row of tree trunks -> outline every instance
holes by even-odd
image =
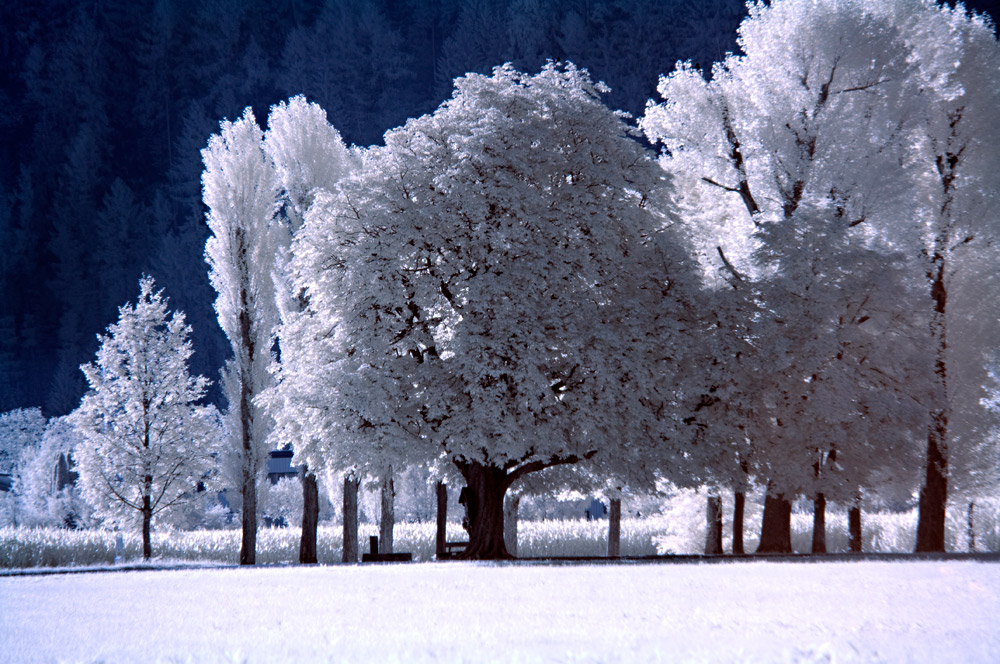
[[[299,560],[300,564],[313,564],[318,563],[317,536],[319,509],[318,486],[315,474],[310,472],[307,465],[303,465],[302,472],[303,508],[301,537],[300,542]]]

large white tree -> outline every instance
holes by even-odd
[[[648,136],[665,144],[664,166],[687,176],[688,210],[700,224],[696,232],[699,255],[746,297],[730,300],[749,314],[743,339],[747,351],[733,367],[742,372],[725,395],[727,411],[743,418],[754,470],[770,485],[761,550],[788,550],[788,498],[798,493],[812,494],[820,504],[835,485],[858,485],[873,481],[863,470],[907,459],[907,441],[889,444],[915,422],[914,405],[929,406],[928,372],[920,369],[930,341],[924,325],[925,296],[911,286],[920,269],[915,260],[901,260],[920,231],[901,225],[917,216],[912,195],[913,170],[906,166],[912,119],[919,110],[912,54],[900,16],[921,6],[919,0],[880,3],[789,0],[753,5],[738,34],[742,53],[714,66],[711,79],[686,64],[659,83],[664,103],[649,106],[643,124]],[[833,471],[849,467],[856,471],[851,479]]]
[[[695,276],[672,217],[660,207],[667,178],[635,140],[628,125],[601,103],[602,86],[574,67],[549,65],[533,77],[502,66],[490,76],[472,75],[456,80],[456,93],[435,112],[387,133],[385,146],[368,150],[361,171],[342,181],[335,195],[319,197],[293,245],[295,286],[305,293],[309,306],[282,325],[283,353],[295,354],[297,367],[283,367],[281,426],[302,442],[307,459],[378,477],[388,465],[443,463],[455,467],[468,484],[472,515],[468,558],[504,558],[502,504],[507,488],[525,474],[605,456],[634,464],[661,441],[658,413],[670,397],[667,385],[682,344]]]
[[[150,277],[141,279],[138,302],[120,307],[118,322],[109,326],[107,335],[100,335],[96,362],[81,366],[91,388],[70,417],[82,438],[75,452],[83,495],[99,516],[114,522],[131,522],[136,516],[140,517],[144,559],[149,559],[152,553],[150,537],[153,517],[189,499],[217,462],[219,432],[210,408],[198,405],[208,383],[207,379],[188,375],[188,362],[193,352],[183,312],[174,312],[168,316],[167,302]]]
[[[212,235],[207,241],[205,251],[211,282],[218,295],[215,305],[219,323],[229,340],[233,356],[224,369],[223,386],[228,402],[226,422],[230,437],[231,462],[226,467],[229,482],[240,489],[242,519],[241,564],[255,564],[258,485],[264,481],[268,438],[273,422],[266,409],[254,402],[255,397],[272,383],[268,368],[271,362],[275,331],[279,318],[273,274],[278,251],[288,240],[288,229],[274,218],[281,186],[273,161],[264,149],[262,132],[249,108],[239,120],[221,122],[220,133],[212,136],[202,153],[205,169],[202,174],[203,198],[208,210],[206,219]]]

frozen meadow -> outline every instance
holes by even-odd
[[[15,576],[0,578],[0,662],[271,662],[282,661],[363,662],[499,661],[505,662],[1000,662],[1000,564],[975,562],[870,562],[811,564],[761,561],[723,564],[634,564],[572,565],[463,563],[207,569]]]

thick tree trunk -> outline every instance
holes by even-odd
[[[469,545],[457,556],[462,559],[485,560],[502,560],[511,558],[504,541],[504,526],[503,511],[504,497],[509,484],[506,471],[502,468],[484,465],[477,462],[470,462],[462,465],[462,471],[466,481],[466,505],[469,515]]]
[[[447,526],[447,502],[448,496],[447,485],[443,482],[438,481],[436,489],[437,505],[437,522],[436,543],[435,547],[436,555],[439,559],[445,553],[446,549],[447,536],[446,532]]]
[[[783,494],[772,494],[770,487],[766,497],[762,519],[760,543],[756,553],[761,554],[777,553],[781,554],[792,553],[790,538],[790,527],[791,505],[789,501],[784,498]]]
[[[706,525],[707,527],[704,553],[707,555],[719,555],[723,553],[722,544],[722,501],[721,496],[715,493],[710,493],[707,498],[706,505]]]
[[[860,502],[860,498],[858,498],[853,506],[849,509],[848,516],[849,538],[849,548],[851,553],[860,553],[863,551],[862,536],[862,518]]]
[[[142,534],[143,560],[150,560],[152,552],[151,545],[151,522],[152,512],[150,495],[143,495],[142,518]]]
[[[815,554],[827,554],[825,521],[826,509],[826,499],[824,493],[818,493],[814,499],[814,513],[813,522],[812,545],[811,553]]]
[[[358,493],[359,481],[349,474],[344,477],[343,504],[343,549],[342,562],[347,563],[358,563]]]
[[[732,535],[732,553],[736,555],[741,555],[745,553],[744,544],[744,523],[745,501],[745,493],[742,491],[734,491],[734,505]]]
[[[968,551],[974,553],[976,550],[974,520],[974,515],[975,501],[970,501],[968,505],[967,514],[967,533]]]
[[[393,553],[393,535],[395,519],[394,516],[394,500],[395,494],[394,489],[392,468],[390,467],[386,472],[382,482],[381,493],[380,540],[379,553],[387,554]]]
[[[942,452],[940,444],[947,426],[945,417],[944,424],[932,423],[929,435],[925,482],[920,493],[917,531],[916,552],[945,552],[945,526],[947,494],[946,458]]]
[[[302,525],[300,544],[299,560],[301,564],[314,564],[318,562],[317,547],[318,514],[319,510],[318,488],[315,474],[309,471],[308,467],[304,465],[302,472],[303,506]]]
[[[504,536],[506,549],[511,556],[517,558],[518,522],[518,516],[520,496],[508,496],[505,502],[504,513]]]
[[[608,538],[608,557],[616,558],[620,556],[621,524],[621,498],[612,498],[610,501]]]

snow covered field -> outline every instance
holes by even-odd
[[[1000,661],[1000,563],[952,562],[825,563],[756,562],[727,564],[503,565],[465,563],[121,572],[0,578],[0,662],[176,662],[273,662],[277,661],[480,662],[996,662]]]

